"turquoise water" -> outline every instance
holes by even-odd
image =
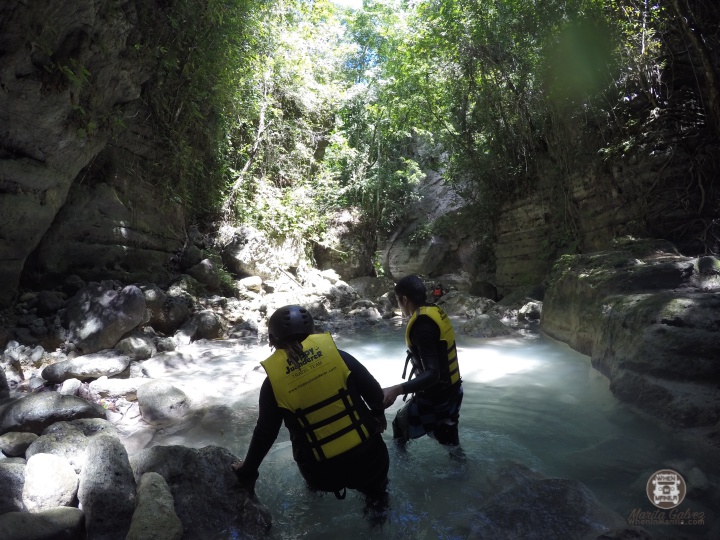
[[[576,479],[588,487],[599,501],[626,520],[634,510],[655,511],[644,491],[651,473],[669,467],[684,473],[690,491],[680,508],[704,513],[705,526],[646,526],[656,538],[712,538],[720,529],[718,513],[720,466],[698,448],[679,439],[677,434],[658,425],[653,419],[617,402],[608,389],[608,381],[590,366],[589,358],[539,334],[526,334],[516,338],[472,339],[458,336],[459,356],[464,392],[459,434],[467,459],[463,462],[452,460],[441,446],[427,437],[411,442],[405,454],[394,447],[389,430],[384,434],[390,450],[390,513],[384,527],[371,529],[362,516],[363,500],[351,491],[344,502],[329,494],[320,496],[307,490],[294,462],[285,428],[263,463],[256,489],[259,498],[273,513],[272,539],[357,538],[409,538],[448,539],[473,537],[473,521],[487,491],[489,473],[510,459],[548,477]],[[251,369],[269,350],[258,347],[205,361],[205,369],[183,374],[183,382],[202,386],[204,377],[228,384],[241,375],[248,391],[229,400],[226,390],[223,402],[243,414],[221,431],[200,426],[171,436],[155,437],[150,444],[223,445],[241,457],[245,454],[256,418],[258,388],[263,374]],[[358,357],[383,386],[399,383],[405,356],[402,328],[384,328],[350,336],[334,336],[339,347]],[[386,412],[389,422],[402,404],[400,400]]]

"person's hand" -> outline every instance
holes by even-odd
[[[245,489],[249,492],[252,497],[255,493],[255,484],[257,479],[257,475],[247,475],[243,473],[243,461],[241,460],[234,463],[231,466],[237,478],[241,488]]]
[[[376,419],[378,423],[378,427],[377,432],[379,433],[383,433],[387,428],[387,420],[385,416],[384,412],[377,415],[375,415],[375,420]]]
[[[391,406],[402,392],[402,385],[396,385],[391,387],[385,388],[383,389],[384,399],[383,401],[385,409]]]

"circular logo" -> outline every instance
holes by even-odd
[[[651,503],[657,507],[663,509],[669,509],[674,508],[681,504],[685,497],[686,493],[686,484],[682,476],[676,471],[669,469],[662,469],[652,474],[649,479],[646,488],[647,495]]]

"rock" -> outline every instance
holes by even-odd
[[[182,523],[175,512],[173,496],[167,483],[160,474],[153,472],[147,472],[141,476],[138,484],[136,509],[133,514],[130,529],[125,540],[181,540],[183,532]]]
[[[0,433],[5,433],[9,431],[40,433],[47,427],[57,422],[68,421],[85,418],[105,418],[105,412],[102,408],[92,404],[80,398],[72,396],[63,396],[54,392],[44,392],[26,395],[11,402],[0,409]]]
[[[224,448],[213,446],[195,449],[178,446],[157,446],[141,451],[130,458],[135,477],[138,482],[146,472],[157,472],[168,482],[175,504],[175,510],[183,525],[184,538],[213,538],[222,530],[224,535],[244,538],[262,538],[267,536],[271,525],[271,517],[269,511],[240,488],[230,465],[239,459]]]
[[[20,457],[24,456],[27,449],[38,437],[38,435],[33,433],[11,432],[0,435],[0,451],[7,456],[12,457]]]
[[[179,257],[179,261],[180,267],[184,270],[192,267],[196,265],[201,262],[204,258],[203,251],[198,247],[192,243],[189,243],[182,251]]]
[[[104,434],[91,438],[86,451],[86,462],[81,474],[78,492],[78,497],[85,516],[88,538],[103,539],[124,539],[128,533],[135,506],[136,484],[126,450],[118,438]]]
[[[370,307],[362,307],[351,309],[348,313],[349,316],[361,319],[364,319],[372,321],[379,320],[383,317],[375,306]]]
[[[478,338],[489,338],[506,336],[514,334],[514,330],[503,324],[497,317],[488,314],[484,314],[472,318],[462,324],[459,329],[460,333]]]
[[[140,333],[135,333],[120,340],[115,348],[133,360],[143,360],[149,358],[154,355],[157,351],[156,345],[150,337]]]
[[[117,379],[102,377],[90,383],[88,388],[91,398],[95,401],[106,398],[110,399],[123,397],[129,401],[135,401],[137,398],[137,391],[139,387],[149,382],[150,379],[137,377],[125,379]]]
[[[619,515],[602,506],[584,485],[574,480],[558,478],[545,478],[519,464],[507,464],[492,475],[491,482],[496,483],[495,489],[479,500],[473,516],[470,538],[520,538],[524,540],[569,539],[594,538],[608,530],[625,527],[625,520]]]
[[[64,293],[53,291],[39,291],[37,299],[37,314],[40,316],[45,316],[56,313],[59,310],[64,306],[65,300]]]
[[[375,299],[389,293],[394,293],[394,281],[387,277],[378,277],[362,276],[347,281],[348,285],[354,289],[361,298],[368,299]]]
[[[30,457],[25,468],[25,480],[23,490],[23,502],[28,511],[34,513],[41,512],[59,506],[71,506],[76,497],[78,485],[78,478],[73,467],[64,459],[56,455],[40,453]]]
[[[253,292],[258,293],[262,292],[263,279],[259,276],[250,276],[239,280],[236,283],[239,289],[246,289]]]
[[[131,285],[118,290],[106,284],[91,283],[70,300],[67,310],[67,315],[70,341],[86,354],[113,348],[123,336],[143,321],[146,307],[144,295],[138,287]]]
[[[331,308],[340,309],[349,307],[357,298],[357,294],[351,286],[341,280],[332,285],[330,288],[325,294]]]
[[[63,280],[62,287],[63,292],[69,297],[73,297],[82,289],[87,285],[84,280],[78,276],[73,274],[68,276]]]
[[[174,423],[184,419],[189,412],[190,405],[188,396],[181,390],[164,381],[151,381],[140,386],[137,390],[137,399],[143,419],[151,425],[162,425]]]
[[[118,350],[106,350],[95,353],[76,357],[72,359],[55,363],[43,368],[42,377],[51,384],[59,384],[68,379],[74,378],[82,380],[95,379],[104,376],[110,376],[119,374],[126,370],[131,360],[129,356]]]
[[[192,301],[188,295],[184,293],[168,296],[163,294],[166,298],[158,309],[153,308],[149,324],[156,330],[165,334],[172,334],[184,323],[188,320],[191,314]]]
[[[221,282],[219,270],[215,263],[209,259],[205,259],[187,270],[187,274],[189,275],[208,288],[209,291],[218,291],[220,288]]]
[[[208,309],[194,314],[178,331],[174,336],[174,340],[179,344],[186,345],[193,341],[200,339],[217,339],[223,336],[223,327],[222,323],[216,314]]]
[[[25,479],[25,464],[13,463],[8,463],[4,461],[0,461],[0,486],[3,486],[0,490],[0,519],[5,512],[26,511],[22,496]],[[5,538],[5,536],[0,535],[0,538]]]
[[[75,472],[79,474],[84,467],[86,455],[85,451],[91,438],[99,434],[109,434],[117,437],[117,430],[112,423],[103,419],[80,419],[67,422],[57,422],[46,428],[38,438],[30,444],[25,454],[28,459],[37,454],[50,454],[58,456],[66,460],[73,467]]]
[[[40,390],[44,388],[45,384],[45,380],[39,377],[31,377],[28,382],[27,387],[30,392],[35,392]]]
[[[24,540],[55,539],[59,540],[84,538],[85,529],[84,514],[80,509],[71,507],[59,507],[37,513],[19,512],[10,512],[0,516],[0,537],[4,540]]]
[[[527,302],[518,312],[518,320],[539,321],[541,317],[542,311],[542,302]]]
[[[348,280],[365,276],[371,276],[376,272],[373,263],[375,253],[374,249],[366,239],[367,235],[363,233],[364,224],[358,212],[353,212],[349,210],[342,210],[334,215],[328,216],[328,229],[319,242],[314,243],[313,250],[313,255],[319,269],[336,271],[343,278]]]
[[[494,285],[486,281],[476,281],[478,282],[473,282],[469,290],[469,294],[476,296],[487,298],[494,301],[498,301],[498,296],[497,289]]]
[[[303,253],[294,246],[291,238],[282,243],[269,239],[266,235],[258,230],[248,226],[244,226],[237,228],[223,227],[220,232],[220,240],[222,247],[221,255],[223,264],[233,273],[241,277],[252,276],[258,276],[265,280],[277,279],[283,274],[283,270],[292,267],[298,268],[303,262]]]
[[[10,396],[10,392],[9,385],[7,379],[4,369],[0,365],[0,400],[4,399]]]
[[[493,301],[482,297],[476,297],[457,291],[450,291],[441,297],[438,304],[448,315],[466,316],[470,313],[479,315],[485,313],[496,304]]]
[[[77,395],[82,383],[79,379],[71,378],[63,381],[57,391],[60,395],[68,395],[73,396]]]
[[[592,254],[562,257],[556,264],[544,302],[541,327],[547,334],[590,356],[592,365],[610,379],[610,388],[619,399],[632,404],[675,427],[713,427],[720,415],[720,391],[717,385],[720,380],[720,333],[715,322],[720,305],[720,287],[708,291],[708,282],[698,269],[699,260],[678,255],[672,246],[652,241],[631,243],[626,241],[615,249]]]
[[[158,338],[155,345],[158,352],[160,353],[173,351],[176,349],[177,345],[173,338]]]

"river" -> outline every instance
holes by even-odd
[[[259,500],[273,512],[272,539],[368,538],[450,539],[472,537],[472,520],[482,502],[483,484],[488,482],[487,471],[508,460],[521,464],[548,477],[576,479],[588,487],[600,502],[626,520],[636,511],[655,511],[645,492],[648,480],[655,471],[668,468],[683,471],[689,490],[680,508],[702,513],[705,525],[645,526],[657,538],[709,538],[720,530],[717,507],[720,465],[699,447],[647,416],[618,402],[609,391],[608,380],[592,368],[588,357],[538,333],[529,332],[512,338],[476,339],[458,335],[458,347],[464,394],[460,425],[460,439],[467,458],[463,463],[449,458],[443,447],[427,437],[411,442],[405,454],[392,445],[390,429],[383,434],[390,450],[390,512],[384,527],[371,529],[362,517],[363,500],[351,491],[343,502],[329,494],[320,496],[307,490],[293,460],[286,428],[262,464],[256,489]],[[195,395],[237,411],[230,422],[204,421],[176,432],[157,432],[146,446],[174,444],[199,447],[210,444],[223,445],[242,458],[248,446],[257,413],[258,389],[265,375],[257,364],[270,352],[266,345],[208,344],[201,364],[189,363],[188,368],[163,372],[162,378]],[[372,330],[334,336],[339,347],[357,357],[384,387],[400,382],[405,352],[402,326],[383,324]],[[403,401],[399,400],[386,412],[389,423]]]

